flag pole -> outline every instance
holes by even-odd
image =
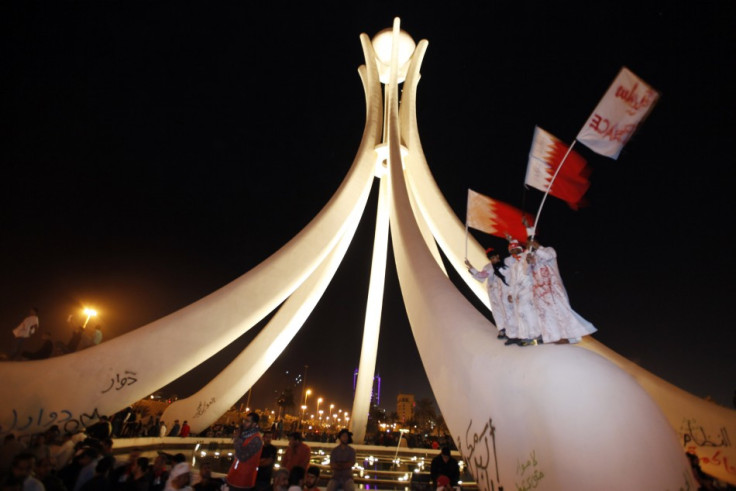
[[[562,167],[577,141],[578,140],[574,140],[572,144],[568,147],[567,151],[563,157],[554,174],[545,192],[541,202],[536,216],[532,228],[533,232],[532,236],[535,235],[542,209],[545,203],[546,199],[553,184]]]

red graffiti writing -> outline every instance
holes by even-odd
[[[700,463],[705,465],[709,465],[718,466],[722,465],[728,474],[736,474],[736,465],[729,464],[728,457],[721,454],[721,450],[716,450],[712,455],[708,456],[703,456],[699,457]],[[695,446],[688,446],[686,450],[690,453],[696,453],[697,447]]]
[[[627,142],[636,129],[636,124],[630,123],[619,128],[617,123],[612,123],[609,119],[605,118],[598,114],[594,113],[588,126],[598,133],[603,138],[613,141],[617,141],[624,145]]]
[[[629,109],[627,111],[631,116],[641,109],[649,107],[654,101],[656,93],[648,88],[642,96],[637,93],[638,83],[635,83],[631,89],[622,86],[618,86],[615,93],[615,97],[620,99],[625,102]]]

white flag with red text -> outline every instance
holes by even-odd
[[[576,209],[580,207],[583,197],[590,185],[588,178],[591,172],[586,160],[575,151],[568,152],[568,146],[554,136],[539,127],[535,127],[534,135],[528,163],[525,184],[544,192],[549,190],[549,194],[567,202],[571,208]]]
[[[624,66],[577,136],[577,140],[595,152],[612,158],[617,159],[623,147],[634,133],[638,125],[653,107],[659,95],[656,91]]]
[[[528,239],[526,226],[521,221],[525,216],[530,227],[533,223],[533,217],[512,206],[468,189],[468,196],[466,222],[467,226],[501,238],[506,238],[506,234],[525,243]]]

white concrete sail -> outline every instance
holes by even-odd
[[[694,485],[689,466],[670,426],[647,393],[624,372],[600,356],[568,346],[543,346],[533,350],[510,350],[498,342],[488,322],[458,291],[440,269],[426,246],[412,212],[401,162],[398,111],[398,90],[395,72],[392,76],[387,108],[390,173],[392,194],[391,227],[394,251],[402,293],[413,333],[429,380],[444,417],[481,489],[549,489],[642,490],[690,488]],[[637,435],[639,445],[629,446],[631,434]]]
[[[365,202],[371,187],[375,170],[375,148],[381,137],[382,110],[381,97],[367,97],[366,125],[356,159],[337,191],[316,217],[295,237],[263,262],[234,281],[189,306],[117,338],[80,352],[40,361],[0,363],[0,434],[11,432],[22,434],[41,432],[55,423],[63,430],[81,429],[101,415],[109,415],[147,396],[217,353],[276,308],[318,267],[351,225],[350,215],[358,203]]]

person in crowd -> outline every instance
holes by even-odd
[[[171,490],[192,491],[192,487],[190,486],[191,478],[190,466],[185,462],[178,462],[171,470],[169,483],[166,490]]]
[[[128,489],[127,485],[134,480],[134,471],[136,467],[138,459],[141,457],[141,451],[139,448],[135,448],[129,452],[127,462],[113,469],[110,475],[110,479],[113,484],[114,489]],[[148,462],[146,460],[146,467],[148,466]]]
[[[23,491],[44,491],[44,487],[41,481],[34,476],[34,468],[35,458],[32,453],[22,452],[13,457],[10,467],[10,471],[3,483],[3,487],[10,485],[17,485]]]
[[[286,468],[280,468],[274,473],[273,482],[273,491],[287,491],[288,486],[289,472]]]
[[[305,477],[304,486],[303,491],[319,491],[318,485],[320,474],[320,468],[316,466],[310,466],[307,470]]]
[[[187,437],[190,435],[191,429],[189,425],[187,420],[185,420],[182,425],[179,435],[181,437]]]
[[[435,491],[447,491],[453,489],[450,484],[450,480],[447,476],[443,475],[440,475],[437,480],[437,484],[436,489]]]
[[[178,419],[175,419],[172,427],[168,435],[169,436],[174,437],[179,435],[180,429],[181,427]]]
[[[50,445],[50,450],[53,468],[57,471],[61,469],[69,463],[74,453],[74,442],[72,433],[64,432],[55,444]]]
[[[75,352],[78,348],[82,338],[84,332],[84,328],[82,325],[78,325],[74,330],[70,339],[66,347],[66,352],[71,353]]]
[[[352,443],[352,433],[345,429],[341,429],[338,433],[337,438],[338,444],[332,451],[330,457],[330,468],[332,472],[332,476],[327,485],[327,491],[334,491],[341,488],[345,491],[354,491],[354,486],[352,468],[355,463],[356,455],[355,450],[348,444]]]
[[[287,491],[303,491],[303,485],[304,481],[305,471],[302,467],[296,466],[289,472]]]
[[[35,477],[41,481],[44,487],[45,491],[67,491],[62,480],[53,472],[52,464],[50,458],[45,458],[36,462],[35,469]]]
[[[90,447],[85,447],[82,453],[82,457],[80,460],[81,468],[72,489],[75,491],[79,491],[87,482],[100,473],[104,473],[106,482],[112,464],[109,462],[103,463],[99,471],[97,468],[97,464],[102,460],[101,449]]]
[[[78,487],[79,491],[112,491],[113,487],[111,483],[110,484],[109,474],[112,468],[113,462],[110,458],[101,457],[95,465],[94,475]],[[79,485],[79,480],[76,484]]]
[[[107,416],[102,414],[97,422],[90,426],[86,428],[85,432],[88,436],[97,440],[97,441],[101,441],[108,438],[112,437],[112,425]]]
[[[202,461],[199,468],[199,479],[197,483],[192,486],[195,491],[219,491],[225,483],[223,479],[213,477],[210,462]]]
[[[50,357],[53,351],[53,344],[51,340],[51,335],[49,331],[44,331],[41,336],[42,336],[42,344],[40,348],[35,351],[22,351],[22,357],[29,360],[39,360],[46,359]]]
[[[259,415],[254,412],[250,412],[246,417],[241,425],[239,430],[235,432],[234,439],[234,449],[235,457],[227,475],[226,481],[231,491],[240,491],[249,489],[255,487],[256,483],[257,469],[259,464],[263,446],[263,441],[260,435],[260,429],[258,425],[259,419]]]
[[[101,343],[103,336],[102,332],[101,327],[100,325],[97,325],[94,332],[92,336],[92,344],[94,345],[98,345]]]
[[[451,456],[450,448],[446,446],[443,446],[439,454],[431,461],[430,472],[430,480],[434,483],[435,487],[439,486],[438,479],[442,476],[446,476],[449,480],[449,484],[453,487],[457,485],[460,477],[459,466],[458,461]]]
[[[150,480],[149,469],[150,471],[149,459],[145,457],[138,457],[133,465],[131,475],[130,477],[121,488],[124,491],[149,491]]]
[[[28,452],[33,454],[35,458],[36,463],[45,458],[50,458],[50,448],[46,444],[46,439],[44,433],[40,433],[32,435],[31,439],[31,443],[27,450]]]
[[[300,432],[295,431],[288,434],[288,445],[281,459],[281,466],[290,471],[297,466],[305,469],[309,467],[311,455],[311,449],[307,444],[303,443],[303,438]]]
[[[29,313],[13,331],[14,341],[8,358],[12,360],[18,359],[21,355],[23,346],[27,340],[37,331],[39,324],[38,312],[36,308],[31,308]]]
[[[159,453],[155,459],[149,477],[149,491],[162,491],[167,483],[169,476],[169,472],[167,468],[167,461],[165,456]]]
[[[263,432],[262,437],[263,441],[263,445],[256,477],[256,489],[259,491],[267,491],[271,486],[271,481],[273,470],[273,468],[277,454],[277,449],[272,443],[272,432],[269,430]]]
[[[4,438],[2,447],[0,447],[0,476],[5,475],[10,469],[14,457],[24,451],[25,447],[18,441],[13,433],[8,433]]]

